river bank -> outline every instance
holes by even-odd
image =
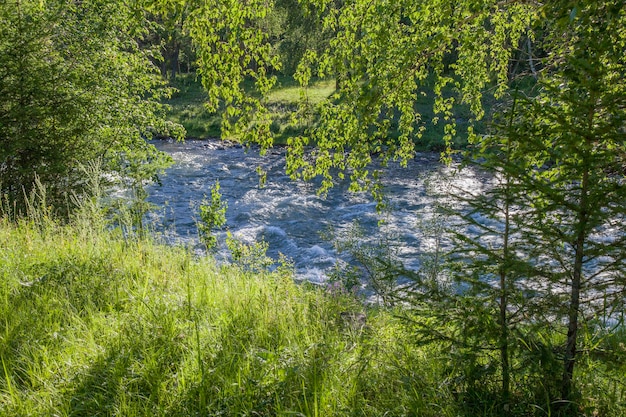
[[[31,217],[14,223],[0,216],[0,320],[2,331],[0,337],[0,416],[187,416],[196,415],[317,416],[499,416],[500,405],[493,395],[499,384],[498,375],[486,371],[479,387],[466,384],[464,377],[472,361],[438,341],[417,343],[409,310],[369,307],[342,289],[295,283],[289,269],[254,274],[235,266],[218,266],[211,257],[196,257],[187,247],[164,245],[148,235],[142,237],[126,234],[85,215],[77,215],[72,222],[61,224],[34,212]],[[624,411],[623,367],[623,332],[599,342],[599,354],[587,355],[580,361],[575,383],[580,387],[579,415],[622,416]],[[543,371],[527,366],[526,380],[516,381],[509,416],[539,416],[543,390]],[[558,330],[542,332],[542,337],[558,337]],[[529,350],[527,360],[537,360]]]
[[[16,225],[0,219],[1,276],[0,315],[3,329],[0,344],[3,371],[0,377],[0,415],[48,416],[261,415],[347,415],[349,410],[361,410],[362,415],[381,415],[386,410],[407,408],[412,394],[408,388],[399,394],[400,375],[391,364],[391,355],[406,357],[401,362],[428,365],[417,349],[405,350],[401,328],[388,314],[367,309],[367,327],[341,317],[362,314],[364,307],[340,292],[330,293],[317,287],[295,284],[288,269],[271,273],[250,274],[234,266],[220,267],[209,257],[198,258],[184,248],[161,245],[149,237],[133,238],[98,225],[21,222]]]
[[[176,91],[170,99],[163,101],[169,108],[166,113],[168,121],[182,125],[186,130],[186,140],[209,140],[222,137],[221,126],[222,113],[210,113],[205,107],[208,97],[201,84],[199,75],[193,73],[181,74],[169,82]],[[275,145],[285,145],[289,137],[304,134],[304,126],[292,126],[291,116],[296,110],[302,98],[303,91],[293,77],[279,76],[276,84],[267,98],[267,105],[273,122],[271,128],[275,138]],[[432,151],[438,152],[444,149],[443,137],[444,133],[443,123],[430,123],[436,116],[433,110],[435,101],[434,94],[423,96],[416,109],[422,116],[426,128],[416,145],[417,149],[424,152]],[[335,91],[335,79],[327,79],[313,81],[306,90],[307,103],[313,108],[318,104],[332,96]],[[461,106],[457,118],[460,128],[472,117],[466,106]],[[457,136],[453,140],[453,147],[462,148],[468,143],[463,129],[459,129]],[[480,132],[486,128],[484,122],[477,122],[475,132]],[[251,89],[253,84],[250,80],[245,80],[244,89]],[[488,99],[485,105],[489,109],[493,103]],[[390,131],[391,136],[397,135],[397,131]]]

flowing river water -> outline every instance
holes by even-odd
[[[161,186],[150,186],[149,200],[160,208],[150,215],[150,220],[167,241],[191,245],[200,250],[196,224],[199,202],[206,196],[210,196],[212,186],[219,180],[223,201],[227,202],[227,227],[234,236],[247,243],[263,240],[269,244],[268,256],[277,259],[281,253],[291,259],[295,266],[298,278],[317,283],[325,282],[332,268],[345,255],[336,251],[333,242],[322,236],[329,228],[339,233],[348,231],[356,221],[368,237],[373,240],[379,233],[392,234],[399,242],[399,256],[407,266],[415,268],[419,266],[420,253],[433,244],[420,231],[418,224],[432,215],[436,194],[443,178],[453,169],[442,165],[437,153],[420,153],[404,168],[394,164],[386,169],[382,180],[390,208],[381,214],[377,212],[375,203],[369,193],[353,193],[348,191],[348,181],[338,182],[325,197],[317,195],[317,182],[292,181],[285,173],[285,157],[283,149],[272,149],[264,157],[256,150],[224,145],[220,142],[187,140],[183,143],[155,141],[157,148],[171,155],[176,163],[161,177]],[[465,188],[479,188],[482,181],[470,172],[463,172],[462,181]],[[267,171],[267,180],[264,186],[260,187],[257,166]],[[223,250],[218,256],[227,256]]]

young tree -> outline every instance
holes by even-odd
[[[565,341],[561,390],[562,400],[573,400],[573,381],[575,365],[578,354],[579,330],[583,321],[593,319],[600,309],[611,308],[624,309],[626,238],[623,233],[626,217],[626,194],[624,165],[626,152],[626,64],[623,53],[626,42],[626,6],[620,1],[578,3],[567,12],[565,1],[548,10],[556,17],[546,43],[559,59],[551,64],[540,77],[540,93],[524,101],[520,118],[510,131],[510,136],[519,146],[518,152],[527,169],[519,176],[527,191],[525,201],[532,209],[528,212],[524,226],[524,238],[534,246],[534,260],[548,273],[543,276],[563,298],[555,314],[562,313],[567,330]]]
[[[620,2],[587,3],[574,6],[563,2],[544,8],[544,14],[549,17],[550,29],[544,29],[544,46],[551,54],[543,60],[543,67],[533,94],[522,95],[514,106],[505,110],[509,123],[498,130],[498,135],[478,139],[479,152],[471,155],[480,158],[480,167],[493,173],[498,184],[481,195],[464,198],[470,211],[460,217],[480,233],[470,236],[457,229],[457,256],[462,253],[462,268],[455,275],[465,286],[465,294],[475,298],[470,316],[476,317],[493,302],[499,310],[498,331],[489,330],[482,319],[477,334],[501,336],[494,344],[500,349],[503,398],[508,396],[508,333],[517,328],[511,318],[522,315],[525,328],[552,320],[551,328],[559,332],[564,330],[562,377],[553,383],[561,391],[550,393],[564,413],[573,413],[577,397],[574,382],[575,364],[580,351],[580,328],[584,324],[593,329],[598,316],[605,317],[624,309],[626,242],[623,232],[626,222],[626,197],[624,159],[626,152],[625,110],[626,92],[624,81],[626,70],[623,54],[626,7]]]
[[[223,228],[226,224],[226,212],[228,207],[227,202],[221,200],[220,185],[218,180],[211,189],[211,197],[209,201],[205,195],[199,207],[199,219],[197,223],[198,232],[200,240],[205,246],[207,251],[215,250],[218,244],[217,238],[214,234],[214,232]]]
[[[5,198],[20,208],[24,203],[24,195],[30,193],[36,175],[46,187],[56,208],[65,208],[68,200],[64,195],[82,191],[84,183],[79,165],[99,158],[106,162],[107,169],[119,172],[121,178],[132,178],[136,184],[155,175],[169,160],[143,139],[156,130],[167,131],[159,99],[166,92],[149,58],[151,52],[140,49],[137,42],[143,32],[141,16],[125,2],[90,0],[80,2],[16,0],[0,2],[0,88],[3,98],[0,108],[0,185]],[[173,129],[172,134],[180,135],[180,130]]]
[[[515,338],[515,323],[524,312],[523,293],[526,289],[518,280],[528,268],[526,263],[516,254],[519,250],[518,228],[515,221],[515,213],[523,210],[517,205],[516,192],[520,192],[512,169],[513,145],[505,135],[513,123],[516,109],[517,97],[514,97],[506,125],[495,130],[494,135],[482,139],[478,149],[469,155],[472,161],[480,160],[477,169],[493,176],[494,184],[476,195],[467,195],[467,190],[457,190],[452,192],[464,208],[448,214],[453,218],[458,217],[460,221],[454,222],[450,232],[456,241],[451,256],[459,267],[454,273],[454,280],[468,291],[462,295],[474,298],[472,306],[478,305],[485,309],[485,314],[498,318],[495,320],[484,320],[481,330],[473,332],[484,346],[492,346],[499,351],[499,363],[501,378],[501,401],[506,408],[510,399],[512,342]],[[478,234],[467,233],[467,227],[477,230]]]

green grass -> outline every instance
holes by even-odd
[[[299,84],[291,78],[285,77],[281,77],[277,80],[277,84],[271,92],[268,98],[270,103],[277,104],[297,104],[302,90]],[[307,98],[311,103],[316,104],[327,98],[335,92],[335,79],[327,79],[312,83],[311,87],[306,90]]]
[[[183,125],[187,132],[187,137],[196,139],[217,138],[221,137],[220,129],[221,117],[220,113],[209,113],[204,106],[207,97],[198,77],[194,74],[181,74],[171,83],[178,91],[167,103],[172,107],[167,116],[169,120]],[[296,111],[302,94],[306,94],[306,98],[312,106],[331,96],[335,91],[335,79],[329,79],[313,82],[304,92],[293,78],[279,75],[276,85],[269,95],[267,105],[273,119],[272,129],[276,136],[276,144],[285,144],[289,136],[302,134],[305,126],[293,126],[290,119],[291,113]],[[443,150],[444,122],[436,124],[431,123],[435,115],[433,111],[434,92],[426,95],[417,103],[415,111],[422,115],[422,123],[426,128],[423,136],[417,143],[417,149],[422,151]],[[466,134],[467,122],[472,118],[468,106],[460,106],[457,114],[458,134],[454,139],[454,147],[461,148],[466,144]],[[483,123],[478,123],[476,127],[477,132],[482,132],[485,128]],[[391,137],[400,135],[392,127]],[[493,104],[487,101],[486,106],[487,113]]]
[[[499,378],[492,365],[498,356],[494,351],[464,353],[437,342],[415,344],[415,326],[420,326],[419,319],[410,325],[398,317],[411,314],[406,309],[387,310],[362,304],[360,300],[338,289],[295,283],[291,271],[282,267],[274,272],[253,273],[236,265],[218,266],[211,257],[197,257],[186,248],[161,244],[148,234],[140,237],[103,223],[89,202],[71,222],[62,224],[50,219],[45,208],[32,209],[30,218],[19,220],[0,210],[0,416],[501,416],[498,394]],[[623,329],[605,334],[591,331],[583,333],[598,347],[592,352],[582,352],[576,370],[580,416],[622,417],[626,409],[626,333]],[[559,334],[537,334],[535,348],[516,360],[509,416],[548,416],[551,403],[544,396],[548,386],[560,378],[560,363],[547,360],[542,345]],[[361,312],[367,317],[365,326],[345,318]]]
[[[167,115],[168,119],[173,122],[178,123],[184,126],[187,132],[187,138],[192,139],[220,138],[220,131],[221,115],[208,112],[203,104],[207,101],[207,96],[201,84],[199,77],[194,74],[181,74],[171,83],[178,91],[166,102],[171,108]]]
[[[171,108],[167,115],[170,121],[182,124],[186,128],[188,138],[198,139],[217,138],[221,137],[220,129],[221,117],[219,113],[209,113],[204,106],[207,97],[199,79],[195,74],[181,74],[171,83],[178,91],[173,97],[166,102]],[[286,137],[295,131],[290,130],[288,126],[291,111],[295,111],[302,91],[296,81],[289,77],[282,76],[277,79],[277,84],[269,95],[267,104],[275,121],[273,127],[277,136],[277,143],[286,143]],[[325,80],[313,84],[307,92],[309,102],[315,104],[330,96],[334,91],[334,80]]]
[[[0,416],[152,416],[235,415],[278,416],[406,415],[425,394],[442,398],[437,414],[449,407],[445,391],[435,393],[437,375],[427,354],[408,343],[410,336],[399,323],[384,313],[368,309],[367,328],[356,328],[341,320],[341,312],[365,310],[356,300],[308,285],[296,285],[288,273],[251,274],[234,267],[219,267],[209,258],[196,258],[183,248],[161,245],[148,238],[124,238],[119,231],[27,222],[14,224],[1,220],[0,231]],[[414,392],[415,384],[430,385],[429,391]]]

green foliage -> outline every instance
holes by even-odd
[[[222,133],[220,129],[222,114],[226,111],[222,107],[215,112],[209,111],[205,105],[207,94],[203,89],[198,74],[184,74],[178,76],[169,83],[177,89],[170,99],[164,101],[170,108],[167,113],[168,120],[181,125],[186,129],[187,138],[194,139],[221,138],[227,140],[237,139],[234,137],[229,137]],[[300,123],[292,123],[292,113],[297,110],[300,99],[301,91],[297,83],[292,78],[284,76],[277,76],[276,84],[269,93],[267,100],[267,105],[272,121],[270,129],[274,136],[274,144],[286,144],[288,137],[303,133],[306,126]],[[317,103],[327,98],[334,90],[334,80],[313,83],[307,91],[308,100],[312,103]],[[255,88],[253,82],[247,80],[242,84],[246,93],[252,94]]]
[[[4,195],[23,211],[24,205],[23,197],[33,189],[35,175],[47,187],[51,205],[58,210],[66,210],[71,193],[80,193],[84,186],[79,166],[99,159],[124,182],[137,184],[146,179],[151,179],[170,162],[168,157],[158,152],[143,139],[156,130],[180,137],[183,133],[178,127],[165,123],[160,98],[168,94],[150,61],[151,51],[141,49],[137,40],[143,35],[142,22],[131,6],[123,2],[86,1],[75,4],[59,1],[10,0],[0,3],[0,61],[4,64],[0,73],[0,90],[4,98],[0,107],[0,181]]]
[[[323,29],[323,25],[317,14],[304,2],[297,0],[276,0],[274,10],[270,15],[275,15],[274,19],[280,23],[280,36],[276,42],[272,42],[279,51],[281,59],[281,71],[286,75],[291,76],[296,72],[298,65],[307,51],[320,51],[325,47],[327,47],[331,34]]]
[[[489,350],[464,350],[443,341],[416,341],[416,329],[433,324],[405,309],[386,310],[362,305],[349,294],[306,284],[296,285],[288,268],[280,268],[274,273],[251,273],[238,268],[217,266],[211,258],[195,256],[184,248],[157,244],[148,234],[127,236],[92,217],[94,200],[83,200],[71,223],[62,225],[47,216],[43,202],[34,197],[31,216],[11,222],[3,211],[0,224],[0,320],[3,324],[0,342],[0,415],[124,416],[181,415],[304,415],[359,416],[408,415],[441,416],[502,415],[495,397],[498,375],[488,363]],[[597,410],[607,417],[622,416],[626,402],[623,389],[624,331],[583,332],[598,348],[585,354],[580,364],[580,410],[590,415]],[[550,348],[561,335],[546,328],[527,333],[534,337],[523,340],[528,353],[513,364],[526,372],[511,394],[513,399],[507,415],[541,416],[549,412],[549,404],[535,401],[546,385],[553,381],[545,365],[535,368],[520,360],[531,360],[534,367],[551,358]],[[458,322],[440,322],[440,328],[473,338]],[[476,304],[468,298],[465,313],[471,313]],[[397,318],[415,319],[413,328]],[[97,172],[97,167],[87,167],[86,172]]]
[[[624,237],[618,231],[626,222],[624,179],[624,99],[625,95],[623,53],[614,46],[624,44],[624,33],[617,28],[624,23],[625,9],[609,3],[579,6],[571,19],[565,17],[572,9],[563,4],[558,8],[545,7],[543,17],[551,29],[543,29],[545,58],[532,94],[519,93],[503,102],[501,118],[495,118],[490,137],[477,138],[468,160],[493,176],[493,184],[476,194],[457,194],[457,200],[465,212],[450,211],[455,249],[448,258],[456,262],[451,272],[462,293],[448,295],[440,305],[428,303],[422,313],[442,321],[455,322],[458,326],[440,326],[435,319],[426,333],[459,348],[468,363],[477,363],[493,376],[500,375],[502,385],[498,399],[505,407],[520,388],[520,381],[534,381],[540,389],[528,392],[538,403],[544,397],[543,410],[568,415],[576,414],[584,402],[574,371],[579,366],[582,352],[594,351],[593,344],[582,336],[583,329],[603,330],[592,318],[609,316],[622,323],[615,313],[623,309]],[[474,373],[473,366],[463,373],[471,381],[481,381],[488,376]],[[539,328],[552,328],[552,336],[541,335]],[[499,355],[481,354],[482,350],[499,351]],[[423,299],[425,287],[419,287],[419,300]]]
[[[141,2],[146,15],[146,22],[143,27],[148,31],[141,42],[155,49],[155,55],[152,59],[159,64],[162,77],[173,79],[180,73],[183,67],[188,74],[195,65],[196,55],[186,25],[190,13],[197,6],[197,2],[193,1],[147,0]]]
[[[123,2],[10,0],[0,3],[0,182],[3,196],[0,229],[0,320],[3,324],[0,342],[0,413],[10,415],[391,415],[479,415],[624,414],[624,360],[623,335],[625,238],[626,96],[626,8],[622,1],[503,2],[496,0],[371,1],[277,0],[184,2],[170,1]],[[145,141],[153,132],[179,137],[181,130],[162,121],[163,99],[168,93],[153,63],[163,60],[173,73],[187,35],[192,36],[210,112],[220,111],[223,137],[237,136],[267,149],[278,135],[290,135],[287,172],[298,178],[322,177],[322,191],[349,175],[353,190],[370,187],[380,197],[374,161],[409,160],[430,126],[437,125],[448,148],[463,128],[474,146],[469,157],[495,178],[481,196],[459,195],[468,213],[455,215],[454,231],[445,231],[435,223],[430,229],[438,243],[420,272],[405,271],[387,240],[373,248],[356,240],[340,242],[359,265],[337,279],[349,290],[365,274],[384,301],[404,322],[403,326],[385,311],[358,306],[350,292],[293,285],[285,267],[270,275],[265,243],[247,245],[228,236],[226,242],[240,268],[217,268],[210,259],[195,260],[181,248],[165,248],[130,230],[139,227],[147,206],[143,180],[154,178],[170,161]],[[108,229],[101,211],[102,195],[101,170],[107,171],[135,197],[120,212],[128,229]],[[226,222],[218,183],[200,207],[199,235],[208,248],[216,246],[214,231]],[[273,89],[282,62],[290,71],[300,58],[295,76],[302,87],[296,108],[293,88]],[[485,115],[485,100],[492,95],[500,100],[489,137],[476,136],[475,126]],[[71,218],[73,228],[54,223],[54,212],[75,205],[81,209]],[[441,241],[450,237],[455,246],[442,266]],[[532,78],[510,80],[527,59]],[[359,315],[365,309],[367,325],[345,322]],[[521,88],[518,97],[508,96],[511,80]],[[201,114],[185,108],[187,120]],[[317,92],[308,87],[321,78]],[[470,237],[465,228],[479,231]]]
[[[320,175],[324,178],[323,188],[331,187],[334,174],[342,177],[348,172],[355,188],[366,187],[376,182],[376,174],[370,167],[375,154],[384,163],[392,159],[405,161],[413,156],[416,145],[430,123],[437,124],[439,118],[444,126],[442,134],[448,147],[457,135],[457,117],[453,111],[457,102],[467,103],[473,115],[463,122],[470,131],[475,121],[483,117],[482,99],[484,90],[495,78],[497,94],[506,89],[507,67],[511,52],[530,23],[534,10],[528,5],[519,3],[503,5],[496,1],[477,2],[473,1],[452,2],[444,0],[427,3],[413,2],[358,1],[350,2],[307,1],[324,14],[324,29],[335,33],[328,46],[322,53],[309,52],[301,63],[298,79],[305,87],[313,74],[320,77],[337,76],[338,88],[335,96],[323,102],[317,110],[319,121],[302,137],[292,138],[288,158],[288,171],[296,177],[309,178]],[[433,108],[435,115],[430,121],[418,107],[425,97],[434,92],[435,98]],[[303,158],[305,146],[313,143],[317,145],[311,157]],[[399,135],[390,135],[395,128]]]
[[[543,9],[551,30],[545,30],[543,48],[550,49],[532,94],[519,93],[503,102],[501,118],[495,118],[490,137],[476,138],[474,148],[468,155],[472,165],[493,175],[493,183],[476,194],[456,190],[457,200],[464,211],[448,210],[453,226],[448,232],[455,241],[454,251],[446,258],[455,261],[450,272],[462,292],[439,298],[423,286],[416,287],[417,297],[412,303],[415,311],[432,319],[417,332],[448,342],[462,353],[462,362],[471,365],[462,372],[468,382],[481,382],[476,387],[466,386],[466,393],[483,392],[484,380],[501,381],[501,387],[494,404],[508,407],[520,389],[546,412],[573,415],[583,408],[582,387],[574,372],[584,359],[583,353],[596,349],[582,330],[600,332],[604,325],[592,324],[593,318],[610,316],[620,324],[622,319],[614,313],[623,310],[624,238],[618,231],[625,222],[624,200],[624,96],[624,73],[622,54],[614,45],[624,44],[623,33],[616,27],[622,24],[625,10],[615,4],[595,5],[580,7],[572,20],[564,18],[567,7]],[[532,391],[525,384],[531,381],[538,388]],[[420,303],[424,296],[437,302]],[[445,320],[458,326],[440,326]],[[542,329],[552,329],[547,336]],[[483,369],[487,374],[474,372]]]
[[[398,292],[402,291],[398,286],[398,282],[402,277],[402,273],[406,272],[398,258],[399,248],[397,237],[381,232],[379,237],[372,241],[368,240],[364,230],[356,221],[346,230],[339,232],[330,230],[325,235],[325,239],[332,242],[337,252],[348,256],[348,260],[337,263],[334,270],[329,278],[330,283],[337,290],[355,294],[373,292],[376,296],[379,303],[387,307],[395,305],[398,301]]]
[[[375,154],[385,163],[392,159],[406,160],[411,157],[428,126],[439,124],[445,145],[448,149],[457,138],[457,124],[469,133],[484,114],[482,103],[485,89],[495,81],[495,95],[506,91],[509,58],[537,12],[531,4],[441,0],[427,5],[413,2],[361,2],[300,1],[297,6],[290,2],[210,2],[190,15],[189,29],[198,49],[200,73],[209,96],[209,108],[213,111],[223,106],[222,137],[238,136],[245,142],[257,142],[264,149],[272,144],[277,130],[273,125],[273,117],[266,101],[274,80],[269,74],[279,66],[279,57],[272,47],[276,42],[274,20],[286,19],[293,25],[286,29],[285,41],[278,45],[287,46],[300,30],[306,33],[294,44],[306,46],[309,50],[296,54],[302,58],[295,76],[303,88],[299,109],[291,111],[293,125],[305,127],[305,131],[288,138],[288,172],[293,176],[307,179],[323,176],[322,191],[331,186],[334,177],[350,176],[354,189],[369,187],[376,183],[377,174],[369,168]],[[307,87],[316,78],[336,80],[336,93],[318,103],[309,100]],[[460,116],[454,113],[455,103],[465,103],[471,111]],[[255,83],[254,94],[246,94],[244,87],[246,77]],[[430,111],[424,111],[423,102],[432,103]],[[314,144],[316,148],[309,152],[307,146]]]
[[[274,264],[274,260],[266,255],[269,245],[268,243],[263,241],[259,242],[253,242],[252,244],[248,244],[236,238],[228,231],[226,241],[226,245],[231,254],[234,264],[246,271],[249,271],[255,273],[259,273],[267,269]]]
[[[226,224],[226,212],[228,208],[227,204],[221,197],[219,180],[217,181],[211,189],[211,197],[210,201],[204,198],[200,204],[199,209],[199,218],[197,225],[200,240],[205,246],[208,251],[216,251],[218,244],[218,239],[214,232],[223,229]],[[266,255],[269,244],[263,241],[249,244],[242,241],[233,236],[228,230],[226,233],[225,244],[230,253],[233,264],[244,271],[259,274],[267,270],[276,263],[274,260]],[[287,271],[291,270],[286,259],[281,259],[281,266],[277,269]]]
[[[208,250],[213,250],[217,245],[217,239],[213,232],[224,227],[226,223],[226,217],[227,203],[221,200],[220,185],[218,180],[211,189],[211,200],[203,199],[199,207],[199,220],[197,225],[198,229],[199,237]]]
[[[523,218],[522,237],[531,247],[527,252],[529,258],[535,260],[536,279],[564,292],[552,314],[567,322],[567,336],[564,344],[563,375],[561,385],[561,398],[567,400],[576,399],[576,388],[572,381],[582,341],[578,333],[589,315],[602,315],[604,311],[618,311],[624,308],[623,292],[619,290],[624,280],[625,238],[617,232],[626,222],[624,178],[624,155],[626,151],[626,135],[623,128],[626,117],[626,70],[622,53],[626,38],[623,27],[626,22],[626,9],[621,1],[577,5],[575,11],[566,3],[558,10],[546,9],[553,14],[554,30],[547,33],[546,44],[559,59],[549,63],[546,73],[539,78],[538,94],[524,100],[518,117],[509,133],[515,147],[515,178],[526,191],[517,195],[519,203],[528,207]],[[595,302],[595,294],[602,294],[603,303]],[[567,34],[565,42],[562,37],[563,32]],[[564,10],[573,10],[568,15]]]
[[[235,133],[245,143],[255,142],[266,149],[273,143],[270,128],[272,122],[263,99],[275,83],[275,77],[270,75],[271,71],[279,67],[279,57],[274,52],[267,35],[260,26],[272,8],[273,2],[262,0],[255,0],[243,2],[231,0],[206,1],[190,14],[188,26],[198,54],[198,70],[202,78],[202,82],[208,94],[207,108],[212,112],[218,110],[222,104],[226,108],[222,115],[222,137],[229,138]],[[244,88],[245,79],[251,79],[254,83],[253,94],[247,94]]]

